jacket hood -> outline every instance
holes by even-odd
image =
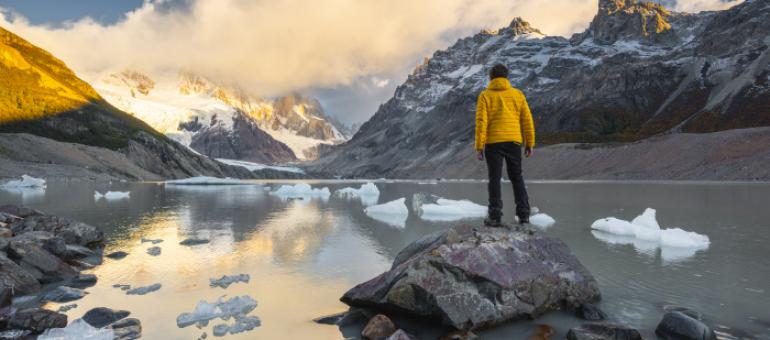
[[[492,80],[491,80],[487,88],[488,89],[494,91],[502,91],[507,90],[512,88],[511,84],[507,78],[496,78]]]

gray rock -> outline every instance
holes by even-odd
[[[116,251],[105,255],[105,256],[109,258],[118,260],[124,258],[129,254],[123,251]]]
[[[58,237],[51,233],[46,231],[38,231],[35,230],[31,231],[26,231],[19,234],[10,240],[12,242],[33,243],[41,247],[57,257],[65,257],[67,252],[67,246],[63,238]]]
[[[152,256],[157,256],[161,254],[161,248],[157,246],[153,246],[155,247],[151,247],[146,250],[147,254],[148,254]]]
[[[66,258],[80,258],[92,256],[97,255],[94,251],[86,247],[78,245],[66,245]]]
[[[207,239],[189,238],[184,240],[179,243],[180,245],[189,246],[204,244],[206,244],[210,242],[211,241]]]
[[[386,339],[397,331],[396,327],[392,320],[386,316],[382,314],[378,314],[371,319],[367,324],[361,334],[364,339],[373,340],[379,340]]]
[[[133,318],[127,318],[114,322],[110,327],[114,330],[115,340],[130,340],[137,339],[141,338],[141,334],[142,330],[141,322],[137,319]]]
[[[669,340],[716,340],[716,333],[706,324],[682,312],[674,311],[665,314],[662,320],[655,330],[656,334],[663,339]]]
[[[598,306],[591,304],[584,304],[576,309],[576,316],[581,319],[591,321],[598,321],[605,320],[607,316]]]
[[[88,294],[88,293],[81,289],[64,286],[60,286],[47,293],[43,296],[43,300],[57,302],[62,303],[77,300],[83,297]]]
[[[414,336],[401,329],[397,330],[397,331],[387,338],[387,340],[416,340],[418,339]]]
[[[13,236],[13,232],[8,228],[6,223],[0,222],[0,237],[5,238],[9,238]]]
[[[690,317],[700,321],[703,321],[703,317],[701,313],[699,312],[686,307],[671,305],[665,305],[664,307],[663,305],[663,310],[667,312],[680,312]]]
[[[497,324],[510,320],[534,318],[546,312],[565,306],[575,308],[586,303],[594,303],[601,299],[597,284],[593,277],[571,253],[567,246],[557,239],[500,228],[461,226],[428,236],[404,249],[395,259],[392,269],[369,281],[358,285],[344,294],[341,300],[350,306],[366,306],[386,310],[400,310],[417,316],[442,320],[445,324],[460,329],[470,329]]]
[[[337,325],[337,324],[341,318],[342,319],[347,313],[348,312],[342,312],[334,314],[325,316],[316,318],[317,319],[313,319],[314,322],[320,324],[333,325]]]
[[[159,290],[163,286],[159,283],[141,287],[137,287],[132,289],[127,290],[126,293],[128,295],[143,295]]]
[[[115,310],[105,307],[98,307],[90,310],[83,315],[82,319],[92,326],[97,328],[101,328],[114,323],[129,316],[130,312],[123,310]]]
[[[601,322],[603,323],[592,323],[586,324],[570,329],[566,337],[567,340],[642,340],[640,333],[635,329],[623,325]]]
[[[77,276],[67,281],[64,285],[70,287],[76,288],[83,289],[91,287],[95,285],[97,281],[96,275],[92,274],[80,274]]]
[[[67,324],[67,315],[40,308],[28,308],[20,310],[13,314],[9,322],[9,326],[13,328],[29,330],[38,333],[50,328],[64,328]]]
[[[0,284],[4,287],[10,287],[13,296],[28,294],[38,291],[40,288],[40,284],[35,277],[13,261],[7,258],[4,253],[0,252]]]
[[[31,216],[43,215],[43,213],[37,210],[30,208],[26,207],[22,207],[11,205],[0,206],[0,212],[7,216],[25,218]],[[4,219],[3,222],[7,222]]]
[[[57,282],[77,276],[77,271],[52,254],[36,244],[13,241],[9,247],[9,256],[18,261],[20,266],[30,273],[34,277],[42,283],[46,283]]]
[[[76,304],[66,304],[68,305],[64,305],[60,306],[57,312],[61,313],[65,313],[68,312],[68,311],[78,307],[78,305]]]

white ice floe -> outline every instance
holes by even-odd
[[[26,175],[22,175],[20,180],[11,180],[4,183],[0,184],[0,187],[12,189],[13,188],[46,188],[46,180]]]
[[[434,203],[425,203],[419,206],[417,210],[421,219],[429,221],[453,221],[470,218],[483,218],[487,213],[487,207],[482,205],[477,204],[468,200],[454,200],[442,198],[437,198]]]
[[[36,339],[43,340],[113,340],[115,336],[113,331],[110,327],[100,328],[94,328],[82,319],[76,319],[64,328],[52,328],[48,329]]]
[[[107,192],[103,194],[98,191],[95,191],[94,195],[94,199],[97,200],[103,199],[110,200],[114,200],[129,199],[130,197],[130,192],[108,191]]]
[[[364,209],[366,215],[374,219],[395,227],[404,228],[408,217],[409,211],[405,203],[406,198],[401,198],[383,204],[371,206]]]
[[[156,283],[151,285],[141,287],[137,287],[132,289],[127,290],[126,293],[128,295],[144,295],[161,289],[162,285],[160,283]]]
[[[173,180],[165,181],[165,185],[250,185],[254,183],[252,183],[238,179],[230,178],[223,178],[204,176],[197,177],[193,177],[185,179]]]
[[[529,221],[532,225],[543,228],[547,228],[551,226],[556,223],[555,219],[548,215],[544,213],[536,213],[532,215],[531,214]]]
[[[238,275],[224,275],[218,279],[210,279],[210,286],[215,287],[228,288],[232,284],[240,282],[248,283],[251,277],[247,274],[240,274]]]
[[[216,160],[229,165],[244,167],[250,171],[255,171],[266,170],[264,169],[286,172],[301,174],[305,174],[305,171],[297,167],[291,166],[280,166],[268,165],[237,160],[225,159],[216,159]]]
[[[304,183],[293,185],[283,185],[270,193],[283,199],[303,199],[316,198],[327,199],[332,195],[328,187],[320,188],[312,188],[311,185]]]
[[[227,300],[221,297],[216,301],[212,303],[203,300],[199,301],[193,312],[180,314],[177,318],[177,323],[178,327],[183,328],[193,324],[199,323],[205,325],[210,320],[218,318],[225,320],[238,316],[244,316],[249,313],[257,307],[257,301],[246,295],[233,297]]]
[[[232,325],[224,324],[219,324],[213,327],[213,334],[218,337],[226,336],[228,333],[232,335],[244,332],[253,330],[255,328],[260,326],[261,322],[259,318],[255,316],[234,316],[235,321]]]
[[[657,222],[655,209],[647,208],[643,214],[636,217],[631,222],[611,217],[598,220],[593,223],[591,227],[594,231],[593,235],[603,241],[614,244],[632,244],[636,248],[644,252],[650,252],[661,247],[661,255],[665,261],[674,261],[684,259],[694,255],[697,251],[708,249],[710,242],[708,236],[676,228],[662,229]]]
[[[374,183],[369,182],[362,185],[357,189],[352,187],[348,187],[341,189],[335,191],[333,196],[345,199],[359,199],[364,206],[369,206],[377,204],[380,193],[379,189],[377,187]]]

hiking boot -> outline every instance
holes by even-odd
[[[484,219],[484,225],[490,227],[501,227],[502,225],[501,220],[488,217]]]

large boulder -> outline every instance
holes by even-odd
[[[598,323],[590,323],[575,327],[569,330],[566,336],[566,340],[641,340],[643,339],[638,330],[624,325],[604,322],[600,322]]]
[[[36,214],[15,222],[10,225],[11,230],[17,235],[34,231],[45,231],[63,239],[68,244],[73,244],[91,247],[97,247],[102,245],[104,240],[104,234],[96,228],[87,224],[55,216]]]
[[[460,329],[470,329],[497,324],[510,320],[534,318],[548,311],[563,308],[576,308],[584,304],[598,302],[601,298],[596,281],[562,241],[536,234],[503,228],[460,226],[424,237],[408,246],[398,254],[390,270],[347,291],[340,300],[351,306],[370,307],[440,320],[445,324]]]
[[[50,328],[64,328],[67,324],[67,315],[52,311],[40,308],[29,308],[27,309],[19,310],[12,316],[9,322],[9,326],[12,328],[30,330],[34,332],[42,332]]]
[[[42,283],[51,283],[73,278],[77,276],[78,272],[60,259],[41,247],[33,243],[19,242],[10,242],[9,251],[9,256],[18,262],[21,267]]]
[[[693,317],[694,315],[688,315],[680,311],[674,311],[665,314],[662,320],[654,332],[662,339],[683,340],[714,340],[717,338],[715,333],[711,328],[701,321]]]
[[[0,252],[0,286],[10,288],[12,295],[23,295],[32,293],[37,291],[41,288],[40,284],[35,277],[20,266],[8,258],[4,253]]]

